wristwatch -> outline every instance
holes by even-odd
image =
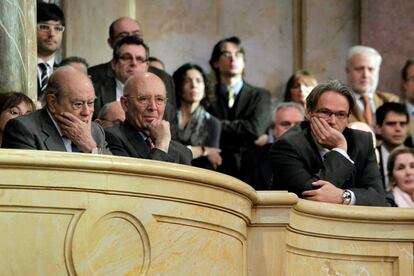
[[[343,202],[342,203],[342,204],[347,205],[349,205],[351,202],[351,192],[348,190],[344,190],[344,191],[341,197],[342,197]]]

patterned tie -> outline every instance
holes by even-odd
[[[151,149],[153,149],[155,146],[151,138],[149,137],[148,136],[145,140],[147,144],[150,148]]]
[[[233,107],[235,100],[235,92],[234,88],[230,86],[229,88],[228,86],[228,107],[231,108]]]
[[[41,73],[40,90],[40,96],[44,94],[44,91],[46,88],[48,80],[47,68],[47,64],[45,63],[41,63],[37,65],[39,66]]]
[[[363,102],[364,106],[364,119],[365,119],[367,124],[371,126],[372,126],[373,122],[373,116],[371,107],[369,99],[369,97],[365,95],[364,94],[361,98]]]

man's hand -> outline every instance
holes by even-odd
[[[84,122],[72,114],[67,112],[63,112],[60,114],[55,114],[56,119],[63,134],[75,144],[82,152],[87,153],[91,153],[93,148],[98,147],[92,136],[91,129],[91,120]]]
[[[216,168],[222,164],[222,158],[220,154],[221,150],[217,148],[207,147],[206,146],[205,150],[209,161],[212,165],[215,170]]]
[[[260,147],[266,145],[268,142],[269,138],[267,134],[264,134],[262,135],[254,141],[255,145],[260,146]]]
[[[315,116],[310,117],[310,124],[312,132],[317,143],[326,148],[330,150],[333,148],[338,148],[343,149],[346,153],[347,149],[347,142],[343,134],[329,125],[326,121]]]
[[[155,142],[155,147],[167,153],[168,153],[169,146],[171,139],[170,125],[168,121],[162,120],[155,120],[150,123],[150,124],[148,128],[151,139]]]
[[[319,189],[313,190],[304,191],[302,194],[303,195],[305,199],[323,202],[342,204],[343,200],[342,199],[343,190],[339,188],[327,181],[322,180],[318,180],[318,181],[312,183],[312,185],[316,187],[320,187]]]

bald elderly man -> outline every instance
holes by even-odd
[[[8,148],[73,152],[111,154],[105,139],[104,129],[92,121],[92,116],[94,109],[95,94],[92,82],[86,74],[69,66],[64,66],[59,68],[54,72],[49,80],[45,93],[46,102],[45,107],[26,116],[21,116],[9,121],[6,126],[3,139],[2,148]]]
[[[168,121],[163,120],[167,99],[165,86],[160,78],[153,73],[143,72],[131,76],[127,81],[124,88],[124,94],[120,100],[126,118],[124,122],[111,128],[105,129],[108,143],[111,150],[114,155],[142,158],[163,161],[185,164],[191,164],[192,154],[188,148],[177,142],[171,139],[170,125]]]

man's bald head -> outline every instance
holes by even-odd
[[[121,103],[126,115],[126,120],[131,124],[137,128],[144,130],[148,129],[149,124],[154,120],[162,120],[167,102],[166,91],[164,84],[160,78],[154,74],[149,72],[144,72],[142,73],[138,73],[130,77],[127,81],[124,88],[124,95],[121,99]]]
[[[142,28],[139,22],[138,21],[128,17],[121,17],[117,19],[110,25],[109,30],[109,37],[107,41],[110,47],[113,48],[116,42],[120,40],[122,38],[128,36],[135,36],[142,39],[143,37],[143,33]]]

